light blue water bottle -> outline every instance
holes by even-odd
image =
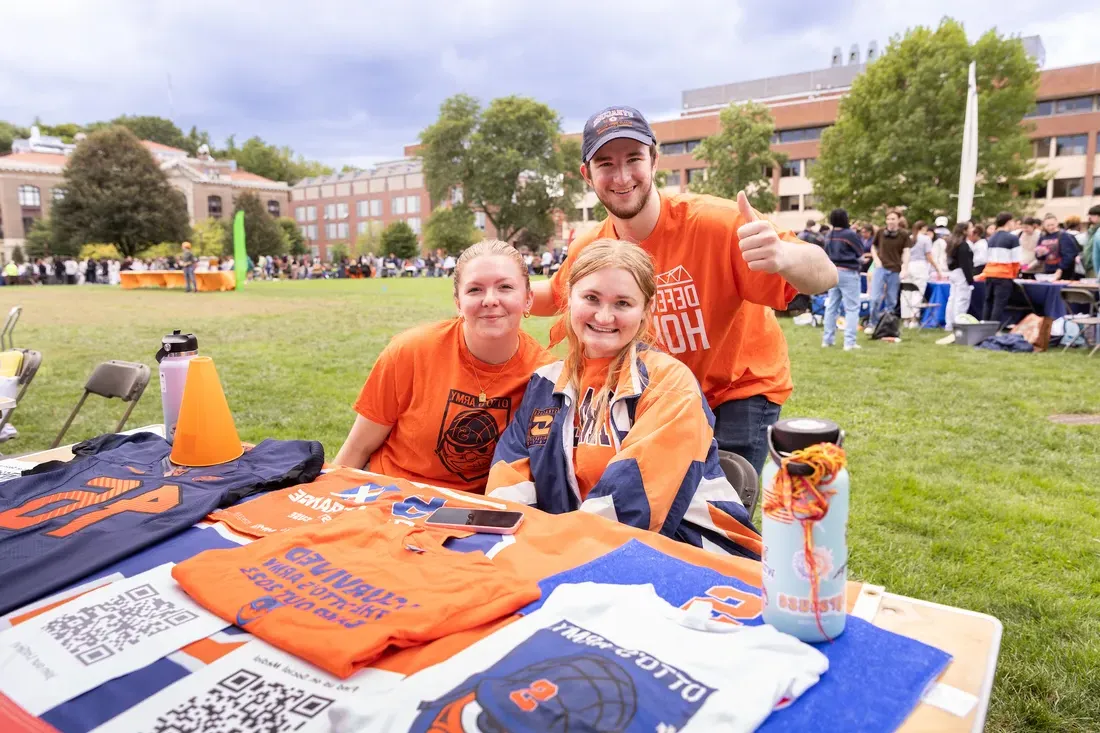
[[[843,446],[844,433],[835,422],[821,419],[796,418],[777,422],[768,432],[769,457],[761,475],[763,494],[762,527],[763,549],[763,620],[779,630],[807,642],[834,639],[844,631],[846,620],[847,542],[846,531],[849,508],[849,480]]]

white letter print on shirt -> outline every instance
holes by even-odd
[[[670,354],[708,350],[710,346],[702,311],[699,307],[699,296],[690,273],[682,266],[678,266],[671,271],[657,275],[656,309],[653,318],[654,325],[662,343]]]

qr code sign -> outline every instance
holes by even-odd
[[[303,690],[266,679],[259,673],[246,669],[240,669],[200,695],[195,696],[158,718],[152,733],[274,733],[288,733],[299,730],[332,704],[334,700],[313,694],[308,694]]]
[[[131,589],[108,601],[59,616],[44,625],[43,630],[83,664],[90,665],[108,658],[156,634],[196,619],[196,614],[161,597],[157,589],[148,583]]]

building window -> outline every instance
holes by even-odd
[[[337,229],[336,237],[342,239],[347,239],[349,234],[349,224],[346,222],[340,222],[336,225]]]
[[[680,141],[678,142],[674,142],[662,143],[660,146],[660,153],[663,155],[676,155],[685,154],[686,150],[686,145],[684,141]]]
[[[21,185],[18,189],[18,199],[21,207],[36,208],[41,207],[40,191],[38,187],[30,185]]]
[[[332,222],[325,225],[326,238],[331,239],[336,239],[336,223]]]
[[[274,217],[280,217],[280,203],[276,200],[269,200],[267,203],[267,207],[268,213]]]
[[[803,197],[803,210],[806,211],[816,209],[818,203],[816,197],[812,194],[804,194]]]
[[[310,249],[312,257],[317,260],[320,256],[320,245],[312,245]]]
[[[337,203],[336,208],[337,208],[336,219],[344,219],[348,218],[349,212],[349,205],[345,202],[343,203]]]
[[[405,212],[405,197],[393,197],[391,200],[391,215],[403,215]]]
[[[1079,197],[1083,196],[1084,184],[1084,178],[1074,178],[1054,179],[1053,184],[1053,198]]]
[[[1047,181],[1040,181],[1035,183],[1033,190],[1031,192],[1030,197],[1034,199],[1047,199]]]
[[[779,211],[800,211],[801,209],[798,195],[784,195],[779,197]]]
[[[1055,138],[1055,148],[1054,152],[1055,156],[1085,155],[1087,146],[1087,134],[1071,135],[1059,136]]]
[[[797,177],[801,176],[801,160],[792,160],[783,164],[781,172],[781,177]]]
[[[764,166],[762,173],[763,177],[769,179],[769,180],[773,178],[773,169],[769,166]]]
[[[698,147],[702,140],[690,140],[685,142],[686,152],[690,154]]]
[[[214,218],[221,218],[223,211],[222,204],[222,200],[220,196],[212,195],[208,197],[208,216]]]
[[[772,144],[784,144],[819,139],[826,126],[799,128],[779,131],[772,135]]]
[[[1094,175],[1094,181],[1093,196],[1100,196],[1100,176]],[[0,239],[2,239],[2,234],[0,234]]]
[[[66,189],[62,187],[56,187],[52,189],[52,196],[54,201],[59,201],[64,200],[67,193]]]
[[[1053,138],[1049,137],[1043,137],[1032,140],[1033,146],[1033,158],[1046,158],[1050,156],[1051,146]]]
[[[666,187],[679,187],[681,184],[681,172],[678,170],[674,171],[668,171],[666,177]]]
[[[585,208],[575,208],[572,221],[584,221],[585,213]]]
[[[369,200],[362,200],[357,202],[356,206],[357,216],[361,218],[365,218],[369,216]]]
[[[368,231],[369,221],[362,220],[357,222],[357,235],[362,235]]]
[[[475,227],[484,232],[486,228],[486,217],[485,213],[481,211],[477,211],[475,214]]]
[[[307,226],[308,232],[306,237],[310,240],[316,240],[318,237],[318,229],[316,224],[311,224]]]
[[[1067,114],[1079,112],[1090,112],[1093,108],[1093,96],[1085,96],[1079,97],[1054,100],[1054,109],[1053,114],[1057,115],[1062,114]]]
[[[306,207],[302,206],[295,207],[295,217],[296,221],[301,222],[307,221],[306,216]]]
[[[308,239],[308,228],[306,225],[302,225],[299,227],[301,235],[304,239]]]
[[[306,221],[315,221],[317,217],[317,211],[315,206],[308,206],[307,209]]]
[[[370,200],[370,216],[373,218],[377,218],[382,216],[382,200],[378,199]]]
[[[693,169],[687,169],[687,181],[689,185],[693,183],[705,180],[706,168],[695,168]]]
[[[412,230],[418,235],[421,233],[421,221],[419,217],[412,217],[407,220],[407,223]]]
[[[406,212],[409,214],[416,214],[420,213],[420,196],[408,196],[406,199]]]
[[[336,205],[331,203],[324,206],[324,218],[327,220],[331,220],[336,218]]]

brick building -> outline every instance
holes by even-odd
[[[48,217],[53,202],[64,197],[63,172],[69,155],[76,146],[48,136],[40,136],[34,127],[30,139],[14,141],[12,154],[0,156],[0,258],[7,261],[15,247],[24,245],[26,233],[37,219]],[[235,161],[215,160],[203,151],[198,158],[191,158],[186,151],[150,141],[142,141],[160,164],[170,183],[184,193],[191,224],[207,218],[229,216],[234,209],[233,199],[241,191],[250,191],[258,195],[273,216],[287,215],[291,193],[288,184],[270,180],[237,168]]]

